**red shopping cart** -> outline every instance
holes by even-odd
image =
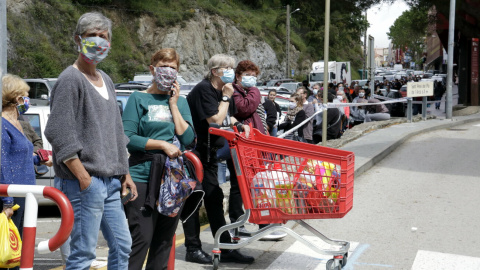
[[[223,226],[216,233],[214,241],[213,258],[213,269],[218,269],[221,254],[220,249],[238,249],[275,231],[282,231],[296,238],[318,253],[333,256],[327,263],[327,269],[340,269],[346,265],[349,247],[349,242],[330,239],[302,220],[309,219],[321,219],[340,218],[346,215],[351,209],[353,205],[354,153],[351,152],[299,142],[264,135],[254,128],[248,139],[239,133],[214,128],[210,128],[209,133],[226,137],[229,144],[245,210],[245,214],[234,223]],[[321,249],[289,228],[283,225],[290,220],[294,221],[304,227],[330,245],[332,249]],[[257,224],[271,224],[259,230],[249,233],[249,238],[239,241],[238,228],[248,221]],[[230,229],[235,229],[235,235],[233,243],[219,243],[220,235]]]

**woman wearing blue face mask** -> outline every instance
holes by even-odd
[[[33,144],[26,138],[18,117],[23,114],[28,110],[29,106],[28,92],[30,88],[21,78],[15,75],[8,74],[2,77],[2,138],[1,145],[1,171],[0,184],[11,184],[34,185],[36,182],[34,170],[34,165],[40,165],[39,159],[33,156]],[[0,209],[5,213],[7,217],[11,217],[19,231],[21,237],[23,233],[23,222],[25,206],[25,197],[2,197],[0,201]],[[13,213],[12,207],[17,204],[21,207]],[[17,267],[10,269],[19,269]]]
[[[256,86],[257,77],[260,72],[259,68],[250,60],[245,60],[238,63],[235,72],[235,80],[233,84],[234,90],[233,99],[238,112],[233,116],[245,125],[252,123],[253,128],[258,129],[261,133],[266,134],[265,112],[261,103],[261,97],[259,89]],[[263,119],[259,116],[262,115]]]

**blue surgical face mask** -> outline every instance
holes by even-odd
[[[234,81],[235,75],[233,69],[224,69],[223,72],[223,76],[220,77],[223,82],[226,83],[232,83]]]
[[[289,108],[291,109],[295,109],[293,108],[297,107],[297,103],[295,102],[290,101],[289,104]]]
[[[17,109],[20,115],[22,115],[27,111],[28,111],[30,103],[29,101],[29,97],[22,97],[24,102],[23,104],[19,104],[17,105]]]
[[[241,83],[243,87],[252,87],[256,85],[256,77],[254,76],[242,76],[242,81]]]
[[[316,95],[318,94],[318,90],[317,89],[313,89],[313,94]]]

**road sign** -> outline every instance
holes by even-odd
[[[293,78],[295,71],[294,69],[291,69],[291,75]]]
[[[407,85],[407,97],[418,97],[429,96],[433,96],[433,81],[425,81],[421,82],[408,82]]]

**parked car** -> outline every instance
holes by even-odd
[[[279,88],[283,88],[288,89],[290,93],[294,93],[297,89],[298,87],[302,86],[302,84],[298,82],[286,82],[288,83],[283,83],[279,85]]]
[[[292,79],[272,79],[274,80],[270,80],[265,83],[265,86],[270,87],[276,87],[280,86],[280,84],[288,82],[294,82],[294,80]]]
[[[34,105],[45,106],[49,105],[50,94],[58,78],[31,78],[29,79],[24,79],[30,87],[29,95],[31,104]]]
[[[180,85],[180,95],[184,97],[186,97],[189,93],[198,83],[199,82],[195,82],[193,83],[187,83]]]
[[[147,85],[140,83],[118,83],[116,84],[115,85],[115,90],[129,90],[142,91],[148,89],[148,85]]]
[[[394,76],[394,79],[399,79],[399,80],[403,77],[407,77],[407,73],[403,71],[401,71],[397,72]]]
[[[275,101],[279,106],[282,113],[279,121],[280,121],[281,124],[283,122],[288,110],[290,99],[290,97],[281,96],[277,95],[275,99]],[[267,94],[261,93],[261,94],[266,100],[268,97],[268,92]]]
[[[120,112],[122,115],[124,110],[129,97],[130,97],[131,93],[135,92],[133,91],[135,90],[116,90],[116,98],[118,106],[119,106]]]
[[[153,75],[150,73],[136,73],[132,81],[127,82],[130,83],[137,83],[147,85],[147,86],[151,84],[153,79]],[[177,75],[177,80],[180,85],[187,83],[183,77],[179,75]]]
[[[407,95],[407,86],[406,84],[402,86],[399,91],[402,97],[406,97]]]

